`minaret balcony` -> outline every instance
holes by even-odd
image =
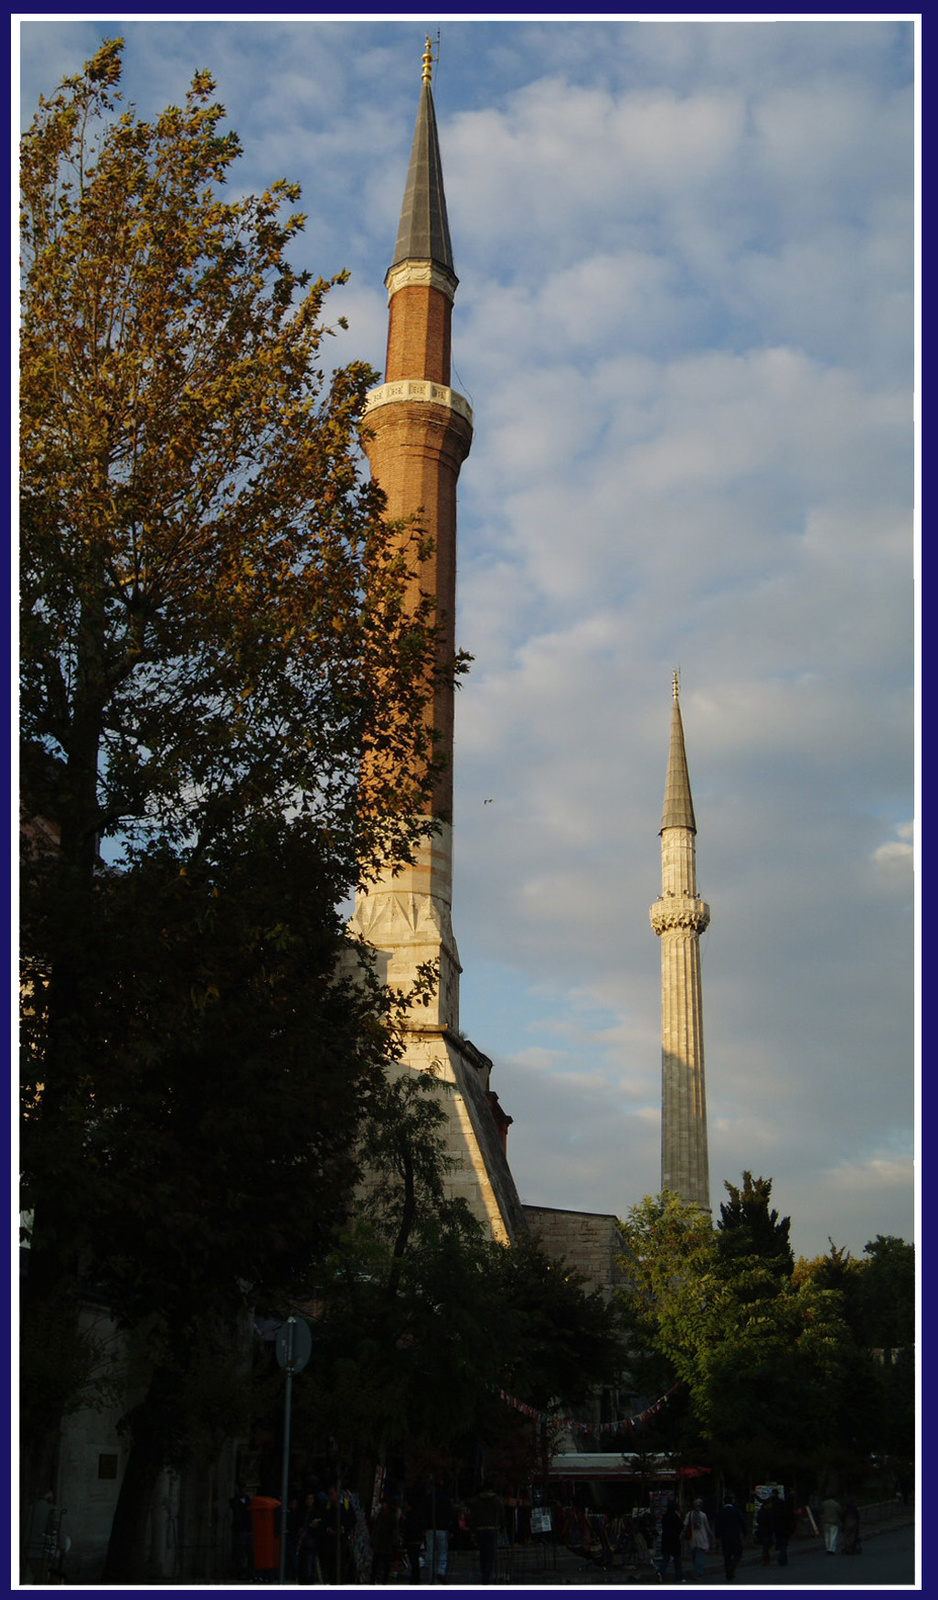
[[[689,896],[668,895],[660,898],[650,909],[650,917],[653,930],[658,937],[671,930],[687,930],[699,933],[704,931],[710,922],[710,906],[700,898]]]
[[[439,405],[462,416],[472,425],[473,415],[469,402],[460,394],[448,386],[422,379],[403,379],[378,386],[368,392],[363,413],[365,417],[379,407],[394,403],[414,401]]]

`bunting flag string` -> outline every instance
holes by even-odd
[[[537,1423],[547,1421],[571,1431],[601,1434],[636,1430],[661,1411],[680,1386],[677,1382],[673,1387],[647,1408],[629,1418],[609,1423],[586,1423],[539,1410],[524,1403],[502,1390],[498,1390],[499,1397],[508,1405]]]

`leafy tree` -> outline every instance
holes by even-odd
[[[884,1455],[894,1461],[899,1483],[911,1481],[915,1451],[916,1389],[916,1274],[914,1245],[898,1237],[878,1235],[866,1244],[863,1251],[868,1260],[860,1263],[860,1314],[863,1341],[867,1348],[883,1351],[881,1377],[884,1393],[880,1446]]]
[[[829,1239],[830,1248],[826,1255],[809,1261],[801,1258],[794,1264],[793,1281],[799,1284],[811,1281],[819,1288],[835,1292],[839,1295],[843,1315],[854,1338],[860,1346],[865,1344],[861,1281],[863,1270],[862,1263],[855,1261],[848,1250],[835,1244],[833,1240]]]
[[[915,1297],[916,1275],[914,1245],[898,1237],[878,1235],[866,1243],[863,1254],[869,1259],[860,1264],[860,1312],[862,1319],[862,1336],[870,1347],[890,1350],[913,1348],[915,1341]]]
[[[756,1258],[770,1265],[772,1273],[781,1280],[791,1275],[795,1263],[789,1239],[790,1218],[779,1219],[778,1212],[770,1208],[772,1180],[761,1177],[753,1179],[751,1172],[744,1170],[742,1187],[738,1188],[726,1180],[724,1185],[730,1197],[728,1202],[721,1204],[716,1236],[719,1259],[724,1263],[738,1262],[744,1258]]]
[[[812,1460],[819,1441],[835,1436],[842,1420],[843,1374],[853,1349],[836,1294],[779,1277],[777,1253],[724,1258],[708,1217],[667,1194],[634,1207],[624,1225],[627,1312],[636,1342],[667,1360],[674,1375],[687,1385],[690,1407],[700,1438],[714,1464],[738,1472],[789,1471]]]
[[[849,1252],[830,1241],[830,1253],[813,1261],[798,1261],[795,1277],[837,1293],[855,1346],[853,1357],[852,1406],[845,1396],[846,1433],[857,1436],[856,1455],[873,1448],[882,1459],[893,1458],[899,1463],[910,1463],[914,1454],[915,1406],[915,1272],[914,1247],[899,1238],[879,1236],[865,1246],[864,1259],[854,1260]]]
[[[699,1454],[703,1435],[689,1400],[683,1349],[686,1337],[681,1328],[688,1286],[712,1270],[714,1255],[713,1229],[709,1214],[666,1190],[656,1197],[649,1196],[631,1209],[621,1230],[625,1253],[620,1263],[626,1285],[620,1296],[628,1348],[628,1370],[634,1391],[647,1399],[668,1392],[681,1379],[678,1395],[653,1422],[648,1432],[653,1443],[690,1457]]]
[[[252,1297],[302,1285],[357,1171],[349,1152],[397,1046],[377,989],[338,979],[345,937],[335,908],[353,885],[410,848],[435,775],[426,711],[439,667],[432,603],[411,582],[425,544],[419,530],[389,527],[380,493],[362,476],[358,423],[373,372],[357,362],[324,376],[327,282],[293,270],[286,253],[303,225],[297,186],[279,181],[262,195],[225,199],[221,189],[240,150],[206,72],[196,74],[185,102],[148,123],[118,104],[122,41],[114,39],[40,108],[22,143],[21,524],[21,687],[24,1204],[32,1219],[24,1315],[27,1352],[70,1319],[88,1284],[107,1296],[123,1327],[147,1333],[152,1379],[127,1421],[133,1443],[112,1540],[110,1576],[131,1576],[154,1474],[188,1449],[185,1359],[197,1335],[217,1340]],[[28,1359],[24,1367],[24,1423],[36,1472],[52,1424]],[[88,1355],[65,1364],[55,1403],[66,1406],[90,1370]]]
[[[866,1259],[854,1260],[846,1249],[836,1246],[831,1239],[829,1254],[811,1261],[799,1260],[795,1272],[800,1279],[810,1278],[825,1288],[837,1290],[843,1297],[845,1314],[857,1341],[866,1348],[888,1350],[911,1347],[915,1341],[915,1247],[898,1237],[878,1235],[863,1248]]]
[[[229,1345],[253,1302],[287,1304],[310,1287],[359,1172],[354,1149],[362,1119],[384,1113],[384,1070],[396,1047],[389,1019],[382,1019],[380,994],[335,972],[344,941],[340,919],[324,899],[309,842],[275,819],[214,858],[183,869],[153,853],[130,870],[109,874],[109,891],[95,895],[88,943],[97,956],[95,992],[86,991],[88,1037],[101,1043],[99,1058],[69,1103],[72,1117],[80,1117],[81,1173],[69,1164],[73,1142],[54,1140],[44,1122],[42,1085],[33,1085],[34,1114],[25,1119],[22,1146],[27,1194],[44,1200],[63,1253],[71,1242],[84,1284],[108,1304],[120,1327],[145,1337],[153,1371],[127,1421],[131,1447],[114,1525],[108,1575],[116,1580],[129,1570],[142,1535],[151,1490],[163,1465],[182,1463],[195,1445],[190,1374],[193,1350]],[[42,1339],[25,1341],[23,1371],[27,1392],[36,1392],[31,1350],[42,1350]],[[42,1330],[46,1302],[29,1298],[27,1330]]]
[[[374,1178],[358,1204],[318,1286],[317,1360],[305,1386],[306,1428],[335,1434],[361,1459],[426,1461],[442,1452],[474,1451],[476,1441],[505,1450],[522,1420],[498,1396],[501,1388],[536,1410],[575,1405],[595,1386],[614,1377],[621,1357],[615,1314],[599,1293],[587,1292],[576,1272],[551,1260],[529,1240],[508,1249],[487,1239],[463,1202],[445,1197],[447,1161],[436,1130],[442,1114],[438,1098],[428,1095],[433,1080],[408,1075],[387,1086],[394,1110],[368,1124],[361,1158]]]
[[[621,1374],[624,1351],[617,1305],[608,1301],[601,1290],[589,1290],[582,1275],[566,1262],[554,1260],[530,1240],[519,1241],[511,1251],[491,1250],[490,1289],[495,1296],[499,1335],[496,1347],[499,1385],[539,1411],[573,1408],[585,1402],[598,1385],[614,1383]]]
[[[403,609],[405,573],[377,491],[360,473],[356,430],[372,370],[358,363],[323,376],[323,305],[331,284],[292,269],[284,254],[306,219],[281,213],[300,193],[282,180],[260,197],[224,201],[218,191],[240,150],[235,134],[219,132],[224,113],[207,73],[197,73],[183,109],[170,108],[152,125],[116,108],[121,41],[112,41],[38,113],[22,147],[23,324],[21,341],[23,772],[33,807],[59,824],[63,859],[91,869],[97,840],[117,833],[129,850],[154,838],[198,849],[236,819],[297,803],[329,834],[343,873],[405,844],[403,819],[417,811],[429,779],[414,754],[428,738],[413,701],[427,702],[432,640],[428,608]],[[372,762],[368,790],[359,781],[363,747],[394,757],[394,783]]]

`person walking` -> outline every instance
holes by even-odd
[[[821,1521],[825,1542],[827,1553],[837,1554],[840,1531],[843,1519],[843,1514],[841,1505],[833,1495],[829,1495],[821,1503]]]
[[[487,1485],[470,1502],[470,1524],[479,1550],[480,1578],[482,1584],[492,1583],[495,1569],[497,1536],[502,1516],[502,1504],[493,1487]]]
[[[229,1501],[232,1517],[232,1562],[235,1575],[244,1578],[248,1577],[253,1568],[253,1541],[251,1513],[252,1496],[246,1485],[238,1485],[236,1493]]]
[[[727,1491],[724,1497],[724,1502],[715,1519],[714,1531],[720,1543],[724,1561],[726,1581],[733,1581],[738,1564],[742,1556],[746,1530],[746,1524],[742,1513],[735,1503],[733,1494]]]
[[[301,1585],[314,1584],[322,1581],[322,1574],[319,1564],[319,1545],[322,1534],[327,1503],[326,1495],[315,1486],[306,1494],[297,1540],[297,1582]]]
[[[448,1570],[449,1540],[453,1519],[453,1507],[445,1474],[439,1474],[430,1497],[430,1525],[427,1530],[427,1560],[432,1582],[445,1583]]]
[[[691,1553],[695,1578],[702,1579],[706,1573],[706,1555],[714,1543],[712,1529],[703,1507],[703,1500],[699,1498],[694,1501],[693,1506],[684,1522],[684,1537],[688,1542]]]
[[[393,1555],[400,1538],[398,1510],[385,1494],[372,1522],[370,1531],[372,1555],[371,1580],[372,1585],[381,1585],[389,1583]]]
[[[317,1549],[320,1569],[324,1583],[339,1586],[354,1580],[354,1566],[350,1544],[350,1537],[355,1528],[356,1520],[348,1492],[334,1481],[328,1485]]]
[[[674,1564],[674,1576],[677,1582],[683,1581],[682,1538],[684,1522],[675,1499],[671,1498],[668,1502],[661,1521],[661,1564],[659,1568],[659,1576],[663,1579],[672,1560]]]
[[[843,1535],[843,1553],[847,1555],[858,1553],[860,1548],[860,1525],[859,1510],[855,1500],[852,1496],[847,1498],[844,1508],[842,1529]]]
[[[773,1535],[778,1553],[778,1566],[788,1565],[788,1544],[795,1527],[795,1515],[791,1503],[779,1493],[779,1489],[774,1489],[768,1503],[771,1511]]]
[[[769,1496],[760,1502],[756,1517],[755,1532],[762,1545],[762,1564],[769,1565],[771,1560],[771,1553],[774,1537],[774,1519]]]
[[[420,1558],[425,1539],[428,1519],[425,1498],[422,1491],[415,1487],[405,1497],[402,1514],[402,1535],[410,1566],[410,1582],[417,1585],[421,1582]]]

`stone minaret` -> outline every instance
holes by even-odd
[[[467,401],[450,387],[451,319],[456,288],[431,83],[433,59],[429,39],[423,61],[423,83],[394,257],[385,279],[389,297],[389,325],[385,382],[370,393],[365,411],[366,446],[373,476],[384,490],[390,520],[417,515],[434,548],[419,572],[421,587],[435,597],[441,659],[450,662],[455,654],[457,477],[472,441],[472,411]],[[508,1120],[488,1087],[491,1062],[459,1035],[459,958],[452,928],[452,827],[454,690],[444,683],[436,691],[432,714],[438,752],[445,760],[432,799],[435,833],[417,849],[415,861],[388,872],[358,896],[352,927],[374,947],[386,981],[406,993],[423,963],[436,963],[440,979],[430,1005],[413,1007],[407,1038],[407,1065],[414,1070],[431,1071],[453,1088],[442,1096],[449,1113],[448,1151],[454,1163],[450,1192],[464,1196],[495,1238],[507,1243],[526,1227],[503,1145]]]
[[[661,831],[662,893],[650,912],[652,927],[661,941],[662,996],[662,1144],[661,1185],[688,1203],[710,1210],[708,1145],[705,1088],[701,972],[699,938],[710,922],[710,908],[697,894],[695,851],[696,826],[688,772],[679,699],[679,678],[675,671],[669,757]]]

